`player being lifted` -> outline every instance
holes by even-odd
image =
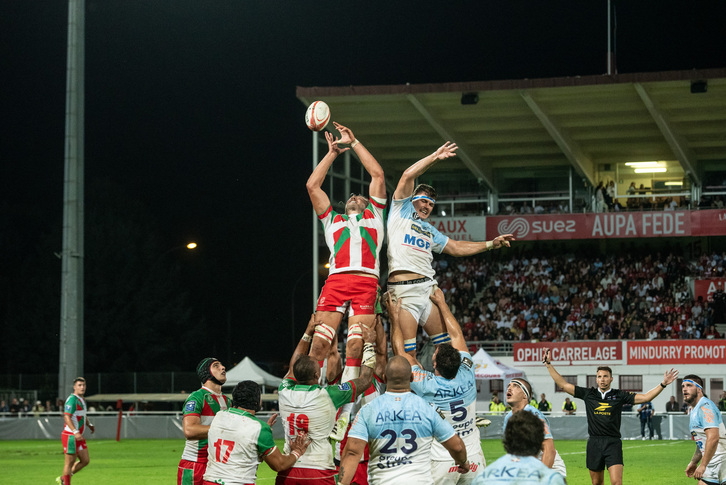
[[[341,134],[340,140],[325,132],[328,148],[328,152],[309,177],[306,185],[313,208],[324,227],[325,240],[330,252],[330,265],[329,274],[317,302],[315,320],[319,322],[313,340],[310,354],[322,366],[344,314],[348,313],[348,338],[346,348],[346,365],[341,381],[345,382],[359,376],[362,351],[361,324],[373,329],[375,316],[374,312],[380,271],[379,255],[384,238],[384,212],[387,206],[384,173],[378,162],[348,128],[334,122],[334,126]],[[371,179],[369,189],[370,201],[361,195],[352,194],[346,203],[344,215],[333,211],[328,195],[321,189],[327,173],[336,157],[350,149],[354,150]],[[349,409],[340,414],[339,434],[333,437],[340,440],[348,424]],[[339,144],[349,144],[351,148],[341,148]]]
[[[465,443],[471,473],[461,473],[447,449],[438,442],[433,443],[431,453],[431,471],[435,484],[468,484],[482,471],[486,464],[481,447],[480,434],[476,424],[476,402],[477,392],[472,358],[468,351],[460,326],[454,317],[445,301],[443,292],[436,288],[430,298],[436,307],[435,312],[440,313],[446,329],[451,338],[451,343],[443,343],[435,349],[432,359],[434,373],[426,371],[417,360],[405,351],[400,329],[401,307],[406,303],[400,299],[394,304],[388,292],[386,297],[391,327],[391,342],[394,354],[404,356],[412,367],[413,379],[410,388],[419,396],[437,408]]]
[[[333,460],[333,453],[328,437],[336,421],[337,410],[345,404],[353,401],[371,385],[375,360],[375,351],[373,343],[375,339],[375,332],[367,327],[362,325],[362,334],[364,345],[362,360],[362,369],[358,378],[341,384],[322,387],[318,385],[321,369],[316,359],[308,355],[310,343],[319,323],[315,321],[313,315],[290,360],[290,370],[281,383],[279,389],[279,407],[286,440],[284,452],[290,454],[289,444],[299,432],[306,432],[311,442],[305,454],[288,470],[278,473],[276,480],[276,485],[305,485],[313,483],[334,485],[336,472]]]
[[[490,241],[473,242],[453,240],[441,233],[427,221],[432,212],[437,194],[432,186],[421,184],[414,188],[415,180],[438,161],[456,156],[457,145],[447,142],[433,153],[410,166],[402,175],[395,190],[387,223],[388,233],[388,262],[389,266],[388,289],[394,301],[403,297],[403,303],[400,322],[406,352],[415,357],[417,325],[422,325],[435,344],[447,343],[450,337],[445,333],[438,311],[432,311],[432,304],[429,298],[436,283],[432,266],[432,251],[459,257],[474,255],[489,250],[508,246],[515,237],[511,234],[500,235]]]

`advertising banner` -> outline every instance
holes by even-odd
[[[623,348],[623,342],[614,340],[612,341],[586,341],[555,343],[545,342],[518,342],[513,344],[515,363],[532,364],[541,364],[547,349],[551,349],[550,359],[553,364],[564,362],[571,364],[620,361],[624,359]]]
[[[486,218],[486,233],[490,239],[495,235],[511,233],[519,240],[542,240],[628,238],[675,237],[726,235],[726,210],[716,210],[694,211],[664,211],[570,214],[490,216]]]
[[[712,301],[713,294],[717,291],[726,291],[726,279],[696,279],[694,282],[694,294],[696,301],[700,296],[705,301]]]
[[[627,365],[664,365],[669,366],[677,364],[726,364],[726,340],[666,340],[656,341],[630,341],[626,342],[627,350]]]
[[[432,216],[429,221],[434,227],[442,233],[455,240],[474,241],[483,241],[487,239],[486,234],[485,217],[481,216],[436,218]],[[496,234],[488,238],[490,239],[496,236]]]

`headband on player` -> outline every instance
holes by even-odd
[[[435,199],[432,198],[425,195],[417,195],[412,198],[412,201],[414,201],[422,199],[428,200],[435,204]]]
[[[528,391],[524,385],[520,382],[516,380],[512,380],[511,382],[521,388],[524,393],[526,397],[528,402],[530,401],[531,397]]]
[[[683,382],[687,382],[692,384],[703,391],[703,389],[701,385],[700,385],[696,382],[690,379],[684,379]]]

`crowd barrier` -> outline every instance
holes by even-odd
[[[126,413],[122,415],[120,431],[118,429],[118,413],[89,413],[89,421],[95,425],[96,431],[92,434],[87,430],[83,435],[90,441],[97,439],[116,439],[118,430],[120,439],[184,439],[181,413],[138,412]],[[36,416],[14,417],[0,417],[0,440],[28,440],[59,439],[64,424],[62,417],[56,413],[50,414],[46,413]],[[656,439],[673,440],[691,439],[689,428],[689,416],[684,414],[663,414],[655,414],[652,421]],[[587,422],[583,411],[583,415],[549,415],[548,419],[555,440],[587,439]],[[640,421],[637,414],[623,414],[621,429],[623,439],[640,439]],[[502,439],[503,415],[480,413],[492,421],[492,425],[481,429],[481,439]],[[282,423],[279,417],[273,426],[273,437],[278,440],[284,437]],[[271,413],[259,413],[258,417],[266,421]]]

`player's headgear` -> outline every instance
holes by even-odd
[[[211,371],[211,365],[215,362],[219,361],[219,359],[212,357],[207,357],[202,360],[198,365],[196,369],[197,374],[202,384],[208,380],[212,380],[216,384],[222,385],[223,383],[214,377]]]
[[[238,407],[256,412],[260,410],[260,405],[261,387],[256,382],[249,380],[238,382],[233,390],[232,395],[232,407]]]
[[[421,194],[423,194],[430,198],[435,200],[437,197],[437,193],[435,189],[431,186],[427,184],[420,184],[415,187],[413,194],[415,196]]]

